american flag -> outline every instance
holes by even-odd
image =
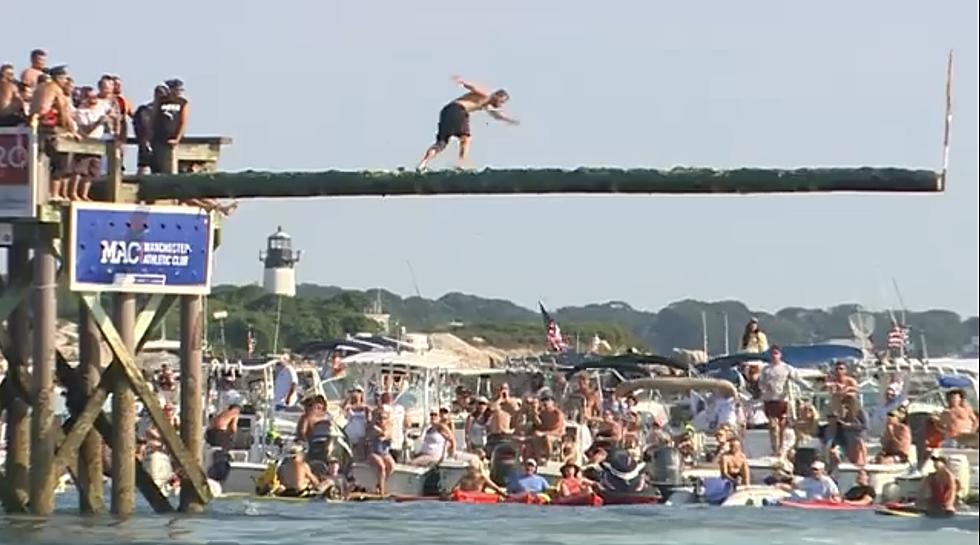
[[[900,350],[906,348],[909,344],[909,329],[898,324],[894,324],[892,328],[889,332],[887,341],[889,349],[893,349]]]
[[[543,303],[539,302],[539,306],[546,329],[547,337],[547,343],[550,350],[557,352],[562,352],[568,349],[568,344],[566,340],[562,335],[559,325],[551,316],[544,307]]]
[[[249,327],[247,331],[247,341],[246,339],[247,356],[251,357],[256,347],[256,341],[251,327]]]

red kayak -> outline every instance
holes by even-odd
[[[782,500],[777,504],[784,507],[814,510],[864,510],[874,507],[871,505],[852,505],[841,501],[827,500]]]
[[[450,501],[465,503],[480,504],[500,503],[500,498],[497,494],[493,493],[473,491],[455,491],[449,498]]]
[[[604,503],[603,499],[598,495],[593,493],[584,493],[570,496],[554,498],[548,505],[569,506],[587,506],[598,507],[603,505]]]

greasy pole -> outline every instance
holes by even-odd
[[[30,512],[35,515],[47,516],[53,512],[55,482],[54,465],[55,443],[53,407],[54,344],[56,320],[56,257],[54,251],[52,234],[44,230],[39,230],[34,248],[34,289],[32,398],[34,403],[31,416],[30,482]]]
[[[25,512],[29,495],[30,419],[27,405],[14,397],[7,409],[7,448],[4,471],[8,488],[15,505],[6,505],[8,512]],[[29,301],[25,299],[18,304],[7,318],[10,340],[7,379],[13,384],[30,383],[26,380],[28,371],[27,361],[31,351],[29,319]],[[7,261],[8,281],[30,273],[29,268],[30,246],[23,241],[16,241],[7,252]]]
[[[204,395],[202,388],[202,315],[203,308],[202,297],[197,295],[183,295],[180,299],[180,350],[181,360],[180,383],[180,431],[181,437],[195,465],[201,466],[202,461],[204,421],[203,423]],[[184,482],[181,487],[180,510],[186,512],[200,512],[204,506],[199,502],[188,483]]]
[[[79,450],[77,479],[79,508],[82,514],[98,514],[104,512],[103,479],[102,438],[94,428],[85,438]],[[79,372],[85,388],[85,393],[88,397],[96,390],[101,378],[101,351],[99,342],[100,334],[88,308],[84,305],[79,305],[78,327],[79,343]]]

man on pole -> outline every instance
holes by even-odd
[[[508,117],[502,113],[501,108],[509,99],[508,93],[502,89],[491,92],[454,75],[453,80],[466,89],[467,93],[457,98],[442,108],[440,113],[435,143],[428,148],[418,166],[418,171],[424,171],[427,167],[428,162],[445,149],[451,137],[456,137],[459,143],[459,166],[464,167],[467,158],[471,136],[469,118],[471,112],[483,110],[496,119],[514,125],[518,124],[517,120]]]

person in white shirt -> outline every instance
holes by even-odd
[[[808,500],[825,500],[836,501],[840,499],[840,493],[837,485],[831,477],[826,474],[825,470],[826,466],[823,462],[818,460],[811,463],[811,473],[800,481],[796,486],[796,490],[800,493]]]
[[[81,96],[81,104],[73,111],[78,134],[84,138],[91,139],[102,139],[106,133],[106,127],[110,120],[109,110],[106,103],[99,99],[98,93],[92,87],[83,87],[80,92]],[[69,182],[68,189],[70,199],[86,201],[91,200],[89,194],[93,179],[101,175],[102,165],[102,156],[95,155],[77,154],[74,159],[72,167],[72,177]]]
[[[765,412],[769,422],[769,432],[772,451],[773,456],[779,456],[783,453],[790,393],[790,381],[799,381],[796,369],[781,360],[782,352],[778,346],[772,346],[770,352],[770,363],[763,369],[760,381],[760,385]]]
[[[394,397],[392,393],[388,392],[383,392],[380,397],[381,406],[390,408],[391,416],[391,440],[390,453],[395,461],[400,463],[404,458],[405,430],[408,425],[407,417],[405,407],[394,402]]]
[[[296,407],[298,400],[298,376],[295,370],[289,362],[284,359],[280,359],[276,365],[276,373],[274,383],[274,393],[276,408],[280,410],[285,408]]]

